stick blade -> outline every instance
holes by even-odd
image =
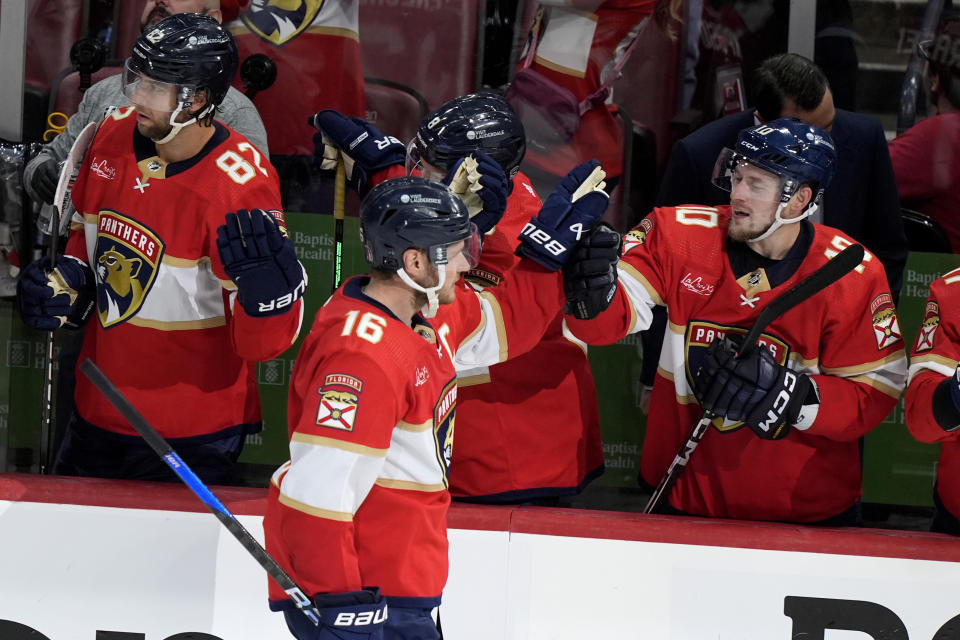
[[[51,218],[50,234],[63,234],[67,229],[73,210],[70,194],[79,172],[84,157],[95,136],[99,123],[91,122],[81,131],[70,150],[61,170],[54,198],[54,204],[58,214],[55,219]]]

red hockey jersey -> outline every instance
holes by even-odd
[[[562,314],[557,314],[538,345],[526,353],[497,365],[458,372],[458,436],[451,463],[450,490],[453,497],[479,497],[492,502],[575,494],[585,481],[602,471],[603,455],[595,389],[585,346],[565,332]],[[506,271],[520,260],[514,252],[518,244],[518,235],[528,220],[539,212],[541,204],[526,175],[517,174],[504,217],[485,239],[480,264],[466,276],[478,287],[499,285]]]
[[[291,384],[288,410],[291,459],[273,475],[264,525],[267,549],[311,597],[318,592],[344,592],[377,585],[387,597],[422,598],[421,607],[437,605],[447,577],[446,515],[449,502],[447,473],[453,444],[457,391],[455,367],[473,367],[495,363],[535,346],[550,319],[557,315],[564,300],[560,277],[524,260],[502,286],[480,293],[461,281],[454,304],[442,306],[431,322],[417,316],[412,327],[397,319],[387,308],[362,293],[368,277],[351,278],[319,311],[297,359]],[[271,580],[269,597],[277,603],[285,600],[284,592]]]
[[[694,514],[745,519],[812,522],[835,516],[850,508],[861,496],[861,472],[857,440],[878,425],[893,408],[902,391],[907,368],[896,312],[881,263],[867,252],[862,264],[842,279],[774,320],[759,339],[780,363],[811,376],[822,399],[815,418],[776,442],[760,439],[742,423],[719,423],[707,433],[669,495],[673,507]],[[854,241],[840,231],[815,224],[812,243],[799,269],[783,283],[771,289],[763,268],[735,279],[726,251],[730,207],[689,206],[656,209],[627,235],[619,270],[620,288],[610,308],[591,321],[567,320],[572,332],[589,343],[612,342],[649,325],[653,304],[666,304],[669,322],[657,373],[641,460],[642,477],[655,486],[702,413],[690,382],[711,340],[726,333],[745,333],[764,307]]]
[[[248,431],[259,429],[260,412],[253,361],[274,358],[292,345],[301,324],[302,302],[298,301],[287,314],[265,318],[250,318],[235,299],[236,288],[225,272],[216,247],[216,233],[226,213],[242,208],[272,210],[282,224],[278,180],[271,164],[242,136],[217,122],[213,138],[195,158],[167,165],[156,154],[156,144],[138,133],[134,108],[120,109],[104,120],[86,157],[71,197],[77,210],[66,253],[88,262],[96,275],[97,297],[96,317],[87,324],[80,360],[91,358],[164,438],[195,437],[243,424]],[[84,376],[77,376],[76,406],[83,419],[106,430],[135,435],[134,429]]]
[[[363,117],[365,113],[364,86],[358,22],[359,0],[303,0],[296,2],[255,2],[228,26],[236,40],[242,61],[254,54],[262,54],[271,58],[277,66],[277,75],[274,84],[256,95],[254,101],[268,134],[270,150],[273,154],[313,155],[313,129],[307,122],[309,116],[322,109],[335,109],[349,116]],[[240,85],[239,76],[235,84]]]
[[[960,269],[954,269],[932,283],[922,324],[911,353],[908,385],[905,398],[907,427],[916,439],[922,442],[942,442],[937,471],[937,491],[944,505],[955,518],[960,517],[960,431],[946,432],[934,418],[932,403],[934,390],[947,377],[954,375],[960,356],[960,318],[956,312],[960,307]]]

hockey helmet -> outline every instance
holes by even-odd
[[[448,101],[422,120],[415,137],[408,146],[408,175],[418,165],[422,170],[421,160],[448,172],[457,160],[475,151],[482,151],[499,163],[508,177],[513,178],[517,174],[526,149],[525,133],[520,119],[508,102],[500,95],[490,92],[466,94]]]
[[[166,17],[139,37],[135,42],[131,56],[126,61],[123,76],[123,92],[131,101],[151,109],[167,112],[191,107],[196,90],[203,88],[208,91],[208,113],[223,101],[238,67],[238,50],[232,35],[212,17],[197,13],[184,13]],[[169,97],[171,93],[175,98],[172,105]]]
[[[374,268],[395,272],[403,267],[403,252],[412,248],[424,250],[433,264],[444,265],[448,262],[447,248],[465,240],[463,253],[472,267],[476,266],[479,256],[479,240],[476,227],[470,220],[468,210],[461,200],[441,183],[419,177],[401,177],[384,181],[372,189],[362,201],[360,215],[360,231],[366,259]]]
[[[735,168],[742,163],[748,163],[780,177],[781,183],[779,198],[781,202],[787,202],[802,185],[809,185],[813,191],[812,203],[818,203],[834,174],[837,158],[833,141],[828,132],[789,116],[753,126],[740,132],[734,149],[727,148],[722,151],[714,168],[713,184],[727,191],[732,191],[731,181]]]

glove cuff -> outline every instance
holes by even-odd
[[[960,408],[957,403],[957,397],[960,393],[957,387],[955,375],[940,382],[934,391],[932,402],[932,412],[937,423],[945,432],[954,432],[960,430]]]

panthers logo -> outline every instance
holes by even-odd
[[[440,399],[434,409],[434,432],[437,460],[440,465],[444,475],[444,487],[448,486],[447,475],[452,456],[452,450],[454,439],[457,390],[456,379],[452,379],[444,388],[440,395]]]
[[[155,278],[164,252],[164,244],[155,233],[140,223],[115,211],[103,210],[100,214],[93,265],[96,277],[98,314],[102,327],[108,328],[127,321],[140,309]]]
[[[278,47],[292,40],[311,25],[323,4],[324,0],[252,0],[249,10],[242,15],[242,20],[250,31]]]

